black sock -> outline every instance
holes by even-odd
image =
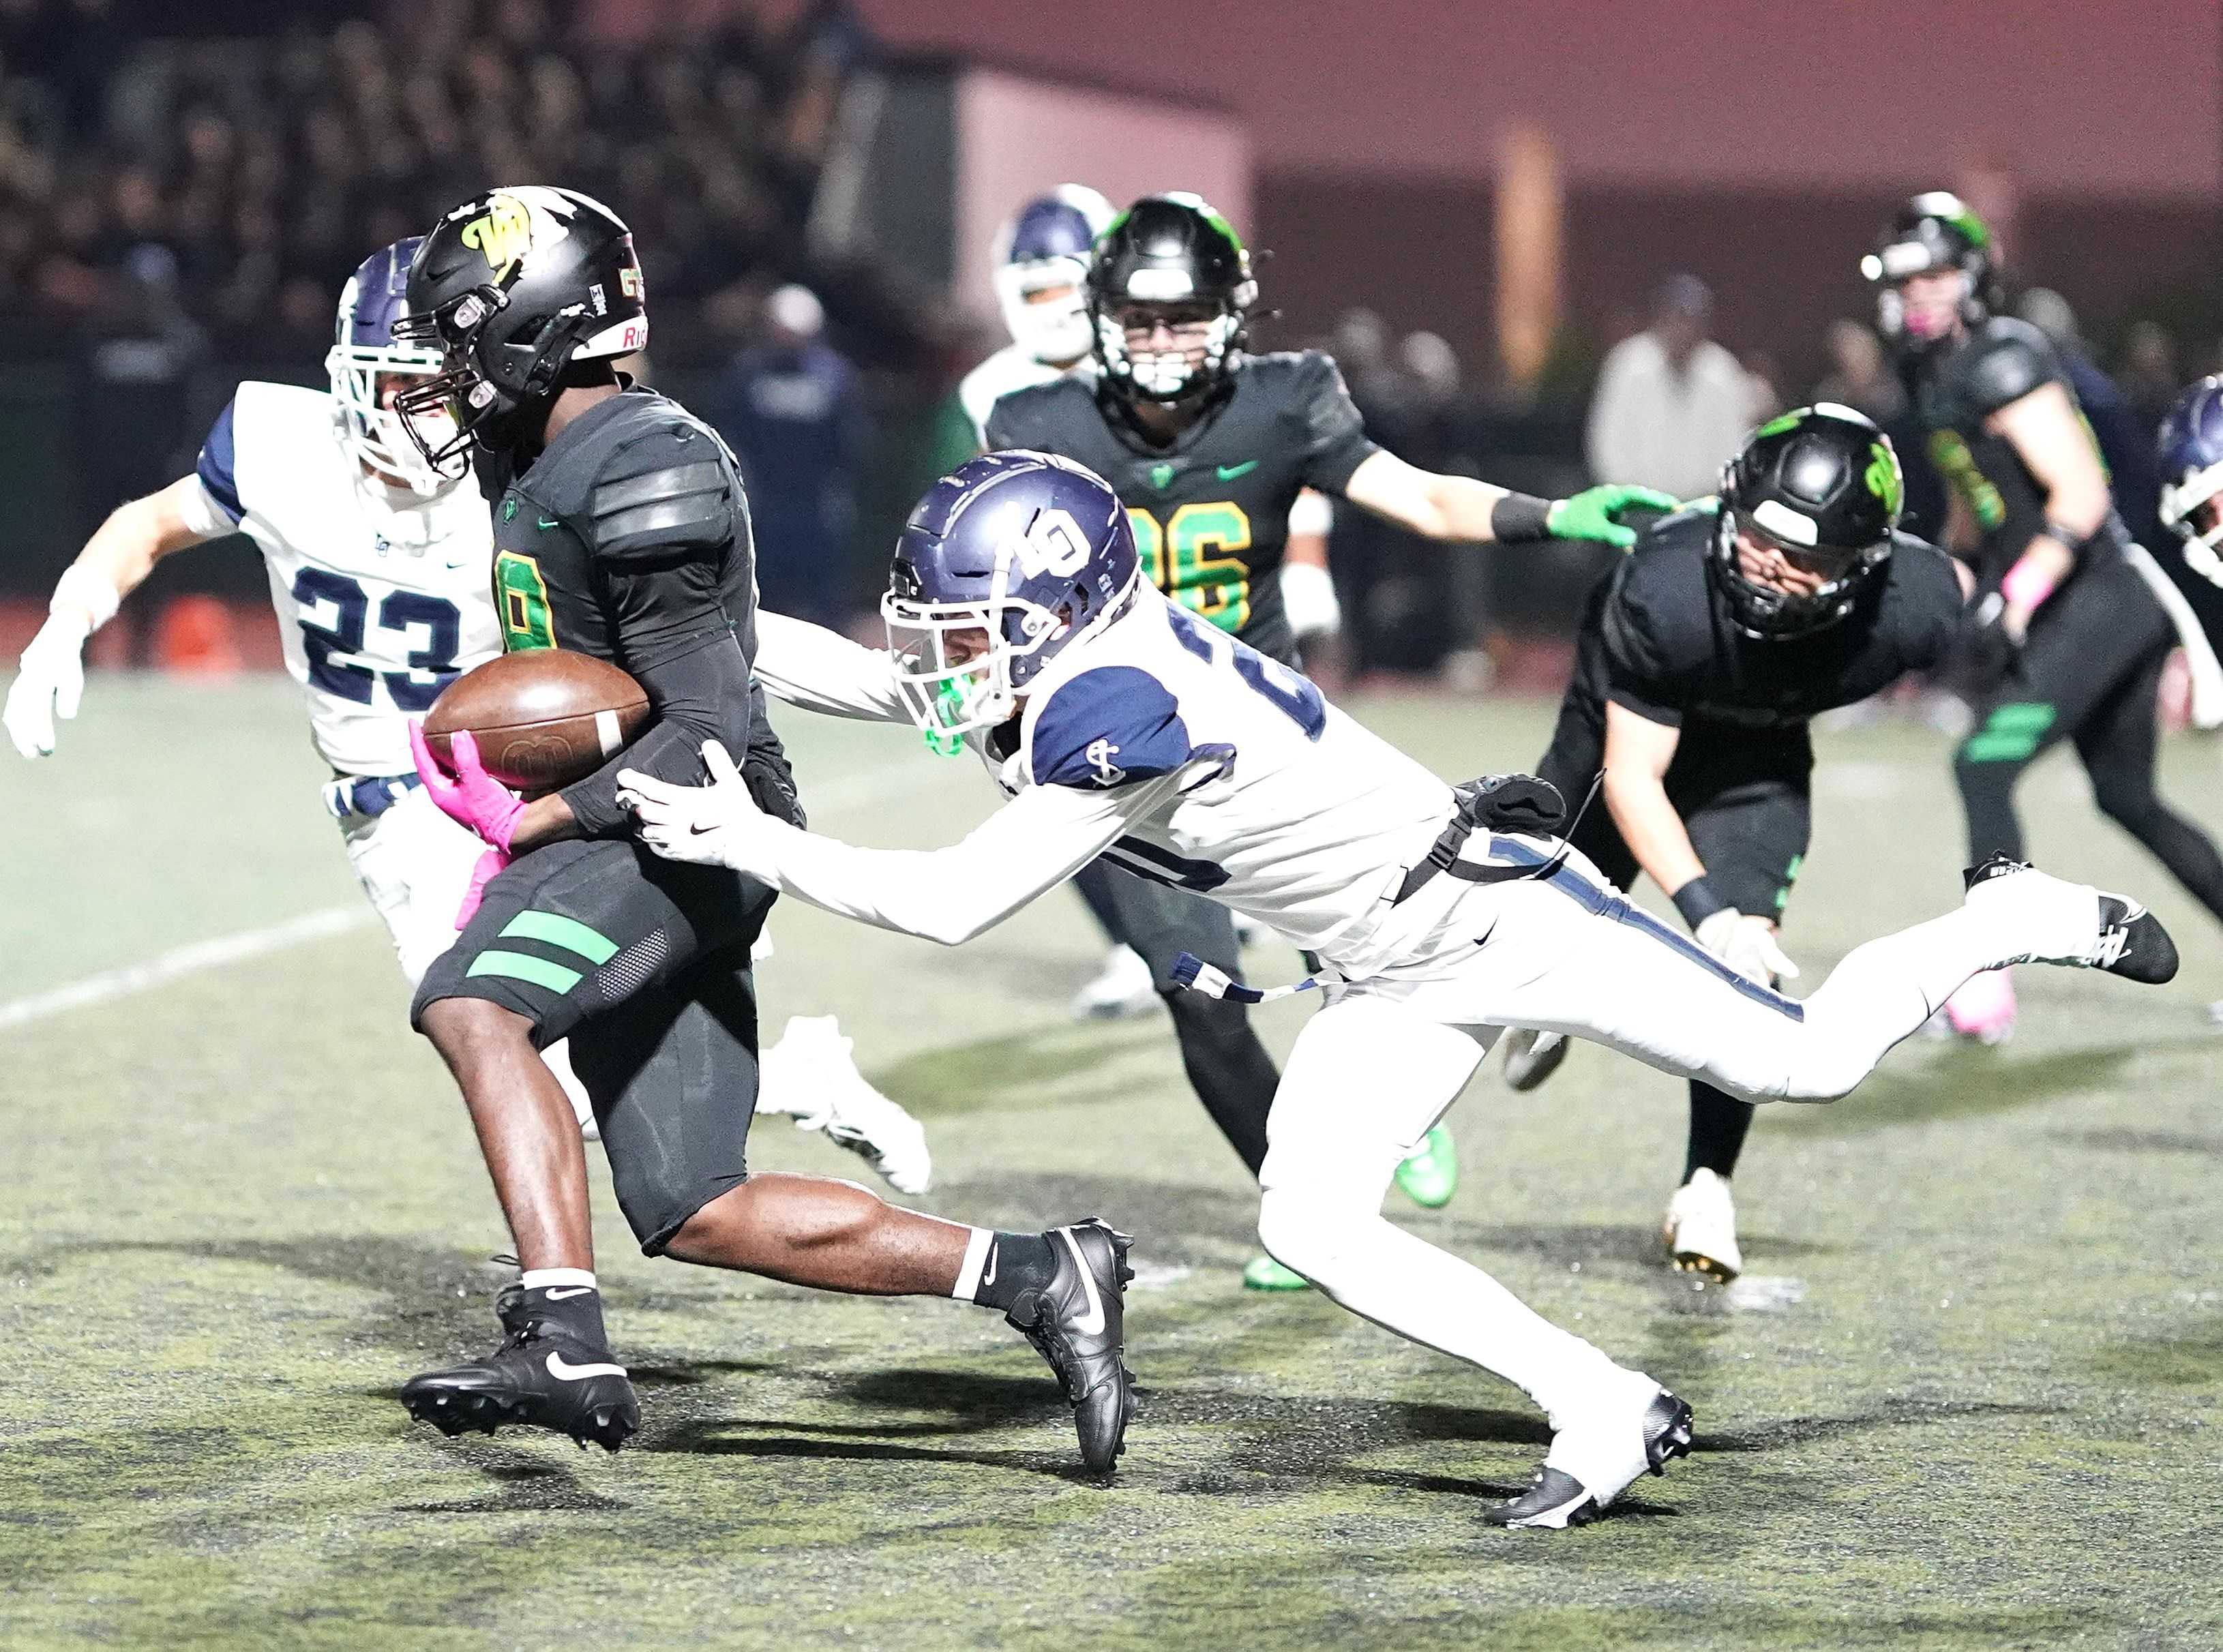
[[[1025,1291],[1047,1288],[1056,1272],[1057,1264],[1055,1242],[1049,1234],[1026,1234],[998,1231],[993,1235],[973,1299],[977,1305],[1008,1311]]]
[[[524,1288],[525,1316],[559,1330],[564,1335],[595,1348],[606,1349],[608,1345],[599,1290],[592,1286],[553,1285]]]
[[[1173,1018],[1187,1076],[1207,1112],[1256,1178],[1267,1151],[1266,1120],[1280,1081],[1278,1072],[1250,1024],[1244,1005],[1176,988],[1161,994]]]
[[[1737,1100],[1710,1086],[1694,1080],[1690,1084],[1691,1113],[1684,1180],[1686,1184],[1699,1168],[1710,1169],[1726,1179],[1733,1173],[1755,1109],[1754,1105]]]

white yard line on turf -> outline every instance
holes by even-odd
[[[62,1013],[129,996],[186,977],[369,926],[375,914],[365,905],[324,908],[267,927],[186,945],[136,964],[103,971],[61,987],[0,1002],[0,1031]],[[805,807],[834,814],[875,803],[903,793],[917,795],[934,790],[956,778],[956,771],[946,769],[930,776],[913,766],[907,774],[883,769],[846,776],[804,795]]]
[[[366,906],[354,905],[318,909],[271,926],[184,945],[140,963],[98,973],[63,987],[0,1003],[0,1030],[54,1014],[135,994],[187,977],[361,927],[372,922],[375,914]]]

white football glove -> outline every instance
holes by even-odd
[[[704,744],[702,754],[711,780],[701,788],[677,785],[635,769],[620,771],[618,801],[635,816],[639,838],[658,855],[678,861],[722,865],[768,880],[773,870],[769,842],[780,825],[760,810],[726,748],[715,739]]]
[[[1801,971],[1777,943],[1773,925],[1767,920],[1726,908],[1708,916],[1695,927],[1695,937],[1701,945],[1745,977],[1766,986],[1778,979],[1796,979]]]
[[[55,719],[73,719],[79,713],[85,684],[81,650],[91,631],[86,614],[72,606],[51,612],[20,658],[20,675],[10,688],[1,719],[17,751],[27,759],[52,754],[56,747]]]

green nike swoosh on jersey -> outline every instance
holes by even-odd
[[[547,531],[561,524],[558,518],[540,518],[537,522],[536,526],[542,531]]]
[[[1247,474],[1256,468],[1261,462],[1254,460],[1237,465],[1221,465],[1217,468],[1217,475],[1220,481],[1231,481]]]

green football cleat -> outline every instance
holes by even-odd
[[[1439,1125],[1430,1130],[1420,1148],[1400,1165],[1395,1177],[1399,1186],[1414,1203],[1426,1209],[1439,1209],[1449,1203],[1457,1190],[1458,1171],[1455,1143],[1447,1128]]]
[[[1304,1278],[1282,1265],[1269,1255],[1262,1254],[1254,1258],[1245,1267],[1243,1273],[1243,1285],[1247,1290],[1267,1291],[1292,1291],[1310,1289],[1309,1284]]]

